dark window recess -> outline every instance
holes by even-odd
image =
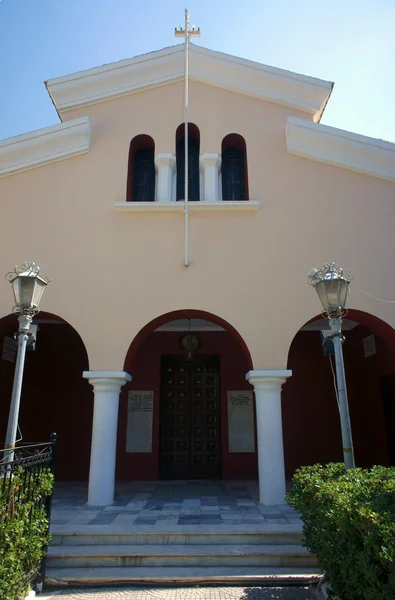
[[[134,155],[132,197],[134,202],[155,201],[155,176],[154,151],[148,148],[144,148],[136,151]]]
[[[244,155],[242,151],[236,148],[230,147],[225,150],[222,155],[222,196],[224,201],[241,200],[245,200],[245,174]]]
[[[200,188],[199,157],[199,140],[190,136],[188,138],[188,191],[188,200],[197,201],[200,199]],[[177,187],[176,200],[185,200],[185,142],[183,137],[177,144],[176,152],[177,174]]]

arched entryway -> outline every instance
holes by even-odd
[[[224,320],[207,312],[195,310],[180,310],[163,315],[147,324],[133,340],[125,359],[124,370],[132,375],[132,382],[125,385],[121,392],[119,411],[116,478],[121,480],[192,479],[209,479],[213,478],[250,480],[257,478],[256,442],[254,408],[251,385],[245,380],[246,373],[253,367],[247,346],[236,330]],[[235,414],[228,407],[234,404],[238,392],[241,403],[245,401],[245,414],[250,410],[250,423],[239,424],[240,433],[245,428],[246,439],[235,442],[231,435],[237,425],[234,421]],[[193,342],[196,346],[189,357],[181,342],[187,335],[193,335]]]
[[[52,432],[56,432],[58,437],[56,460],[56,480],[88,480],[89,459],[92,424],[92,394],[89,382],[82,378],[82,372],[88,368],[88,359],[84,343],[75,329],[65,321],[56,315],[41,311],[34,320],[34,325],[38,326],[37,339],[34,350],[27,351],[25,366],[19,418],[19,443],[48,441]],[[13,336],[18,327],[17,316],[9,315],[0,320],[0,346],[2,350],[0,365],[0,439],[4,441],[6,431],[15,365],[15,355],[13,351]]]
[[[351,423],[356,464],[362,467],[369,467],[375,464],[395,465],[395,331],[387,324],[373,315],[351,309],[343,321],[343,331],[346,339],[343,348]],[[305,464],[324,463],[343,460],[340,423],[334,387],[334,380],[329,357],[323,350],[321,332],[329,329],[327,320],[317,316],[301,328],[294,338],[289,351],[288,368],[292,370],[292,375],[283,391],[283,423],[286,476],[291,477],[296,468]]]

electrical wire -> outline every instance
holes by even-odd
[[[353,283],[350,283],[350,287],[352,287],[359,291],[360,292],[373,299],[384,303],[395,304],[395,300],[385,300],[372,295],[366,292],[358,287]]]
[[[340,414],[340,406],[338,392],[337,386],[337,382],[335,372],[333,367],[332,356],[330,353],[329,355],[328,355],[332,373],[334,386],[337,403],[339,412]]]
[[[23,435],[21,429],[19,425],[19,424],[18,422],[17,427],[18,431],[20,436],[20,438],[15,441],[17,443],[23,440]]]

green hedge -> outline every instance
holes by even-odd
[[[292,491],[287,495],[288,503],[300,512],[304,525],[303,529],[306,547],[316,556],[319,567],[327,574],[333,593],[342,600],[395,600],[395,469],[376,466],[369,470],[359,468],[346,471],[343,464],[332,463],[325,466],[319,465],[302,467],[294,474]]]
[[[49,541],[48,526],[48,521],[42,500],[48,497],[51,493],[53,482],[53,477],[49,470],[38,475],[30,475],[29,492],[24,489],[24,471],[20,468],[10,481],[6,481],[6,493],[0,499],[0,596],[1,600],[17,600],[25,596],[29,590],[30,584],[38,575],[42,559],[46,552],[46,547]]]

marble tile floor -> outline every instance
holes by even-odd
[[[126,526],[158,526],[203,525],[207,527],[218,525],[249,525],[270,524],[274,525],[289,524],[302,525],[298,515],[289,505],[267,506],[258,503],[258,487],[256,482],[198,481],[121,482],[117,483],[114,503],[105,507],[87,506],[87,484],[62,482],[56,484],[53,496],[51,526],[55,527],[111,525]]]

